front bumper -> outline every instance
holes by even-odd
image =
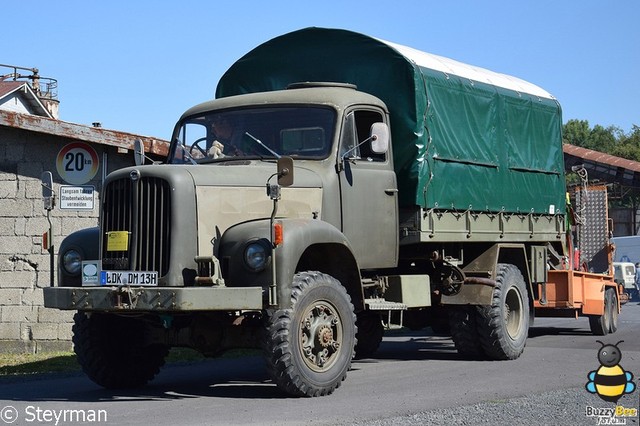
[[[44,288],[44,307],[69,310],[124,311],[135,311],[139,312],[150,311],[208,311],[262,310],[263,306],[263,289],[259,287],[187,287],[50,287]]]

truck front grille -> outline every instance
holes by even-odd
[[[170,226],[171,222],[170,189],[168,182],[160,178],[142,177],[136,180],[124,178],[110,182],[106,187],[103,194],[102,229],[102,269],[107,270],[122,270],[157,271],[161,277],[168,273],[170,254]],[[110,232],[128,232],[128,241],[127,250],[108,250],[107,238]]]

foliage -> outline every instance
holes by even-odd
[[[591,128],[588,121],[571,119],[563,127],[563,142],[634,161],[640,161],[640,126],[634,125],[630,132],[626,133],[618,127],[614,126],[604,127],[598,124]],[[628,188],[621,192],[622,196],[615,200],[610,198],[611,207],[637,207],[640,203],[640,194],[637,188]],[[575,174],[567,173],[567,184],[576,184],[579,180]]]
[[[598,151],[631,160],[640,161],[640,126],[634,125],[630,132],[626,133],[618,127],[614,126],[604,127],[600,125],[595,125],[592,129],[587,120],[579,120],[573,119],[568,121],[563,127],[563,142],[577,146]]]

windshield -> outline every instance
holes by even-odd
[[[247,158],[278,158],[282,156],[290,156],[295,158],[322,159],[329,155],[335,124],[335,111],[329,108],[313,106],[245,108],[236,110],[215,111],[189,117],[183,120],[174,136],[169,162],[175,164],[191,164],[209,162],[216,160]]]

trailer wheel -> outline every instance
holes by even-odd
[[[477,331],[476,311],[475,307],[469,306],[460,306],[458,307],[452,307],[449,313],[449,328],[453,342],[458,353],[464,357],[474,359],[484,358],[484,354],[481,347]]]
[[[156,375],[164,364],[166,356],[169,350],[168,346],[159,344],[145,345],[144,342],[147,326],[142,320],[106,314],[93,314],[89,317],[82,312],[77,312],[74,317],[73,334],[74,351],[83,370],[91,380],[103,387],[110,389],[118,389],[139,387],[144,385]]]
[[[350,367],[354,352],[356,329],[356,319],[349,295],[339,281],[328,275],[318,272],[302,272],[294,275],[291,299],[292,309],[281,309],[266,315],[266,329],[264,347],[268,371],[273,380],[280,389],[293,396],[322,396],[330,394],[341,385]]]
[[[608,288],[605,292],[605,302],[608,309],[606,313],[609,317],[609,327],[608,331],[611,333],[616,333],[618,326],[618,309],[617,296],[616,292],[614,288]]]
[[[514,359],[518,358],[524,350],[528,334],[529,322],[529,306],[528,295],[523,276],[516,266],[509,264],[498,264],[497,277],[491,306],[477,306],[478,318],[478,329],[481,343],[484,353],[491,359],[499,360]]]
[[[588,315],[591,334],[603,336],[612,331],[613,309],[615,312],[615,319],[616,323],[614,327],[617,330],[617,305],[614,298],[613,304],[611,300],[612,298],[611,292],[607,289],[604,296],[604,310],[603,315]],[[617,297],[613,293],[613,298]]]
[[[384,332],[384,327],[380,315],[370,311],[365,311],[358,314],[356,323],[357,327],[357,342],[355,346],[355,358],[360,359],[369,357],[376,352],[383,338]]]

